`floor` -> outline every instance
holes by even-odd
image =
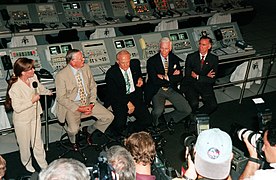
[[[266,0],[259,1],[257,0],[252,0],[252,2],[255,6],[256,11],[256,15],[250,23],[245,25],[241,23],[240,28],[244,39],[248,44],[252,45],[256,50],[257,54],[261,54],[270,53],[272,45],[276,43],[276,32],[275,34],[276,26],[276,14],[273,7],[276,7],[276,1]],[[236,86],[232,86],[221,89],[216,89],[215,91],[218,102],[221,103],[235,100],[240,98],[241,88]],[[0,149],[0,154],[5,154],[11,152],[18,151],[18,149],[14,133],[8,133],[8,134],[0,136],[0,140],[1,144]],[[50,142],[54,142],[58,140],[64,132],[60,126],[55,123],[49,126],[50,133],[49,138]],[[244,97],[248,97],[255,96],[262,85],[254,83],[250,88],[245,90]],[[265,93],[269,92],[276,91],[276,78],[271,78],[273,79],[269,79],[267,85],[265,89]],[[263,75],[266,75],[268,70],[272,64],[268,61],[264,61]],[[230,75],[220,79],[218,83],[229,82]],[[276,74],[276,67],[272,66],[271,74]],[[43,134],[45,132],[43,128]]]

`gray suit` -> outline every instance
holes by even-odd
[[[80,102],[75,102],[76,97],[78,93],[78,87],[77,82],[69,64],[65,68],[60,71],[56,76],[55,85],[56,83],[57,107],[57,114],[58,120],[62,123],[67,122],[67,132],[72,143],[75,143],[75,135],[78,133],[80,124],[82,118],[90,117],[91,115],[86,115],[78,111],[77,110],[79,106]],[[97,121],[92,125],[97,129],[104,133],[107,128],[111,123],[114,118],[113,114],[99,103],[97,100],[97,86],[90,68],[87,64],[83,64],[85,65],[80,70],[82,73],[83,80],[87,95],[86,98],[87,105],[90,103],[94,103],[95,105],[92,111],[92,115],[97,118]]]

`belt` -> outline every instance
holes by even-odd
[[[170,87],[162,87],[162,90],[167,91],[169,88]]]

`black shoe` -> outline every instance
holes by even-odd
[[[79,145],[76,143],[72,143],[72,150],[75,151],[79,151]]]

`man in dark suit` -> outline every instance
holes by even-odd
[[[212,46],[212,39],[206,36],[202,36],[199,41],[199,51],[189,54],[186,59],[185,66],[185,76],[181,84],[181,90],[185,95],[191,107],[192,107],[193,113],[208,114],[212,113],[217,107],[217,103],[215,95],[213,90],[213,86],[217,72],[218,66],[218,57],[211,53],[210,54],[210,50]],[[199,98],[201,95],[203,106],[199,107]]]
[[[172,120],[175,122],[179,122],[191,113],[191,109],[187,101],[178,91],[177,86],[183,78],[183,74],[180,65],[180,61],[183,61],[179,57],[175,55],[171,52],[172,48],[172,43],[168,37],[165,37],[161,39],[159,44],[160,48],[160,52],[148,59],[147,64],[147,68],[148,78],[146,87],[145,92],[145,98],[148,103],[152,102],[153,107],[152,112],[152,117],[153,115],[155,125],[158,125],[159,121],[159,118],[163,113],[165,106],[165,101],[168,100],[171,102],[175,109],[174,111],[165,114],[164,117],[167,122]]]
[[[145,129],[152,124],[152,120],[149,112],[143,100],[142,85],[143,85],[142,72],[141,74],[140,61],[137,59],[130,59],[130,54],[127,50],[123,50],[118,52],[116,56],[117,61],[107,72],[105,79],[107,87],[107,96],[105,102],[105,106],[107,107],[111,105],[114,116],[114,119],[111,125],[112,130],[115,135],[122,135],[122,133],[126,128],[127,116],[131,114],[137,119],[132,123],[132,132],[137,132]]]

